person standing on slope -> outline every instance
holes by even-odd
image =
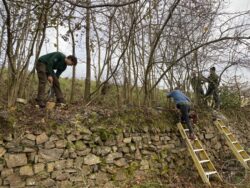
[[[209,74],[208,78],[204,78],[207,83],[208,81],[208,87],[207,91],[205,95],[205,99],[206,99],[210,96],[212,95],[215,103],[215,109],[218,110],[220,109],[220,102],[221,104],[219,93],[219,79],[220,81],[218,74],[217,76],[215,67],[211,67],[210,70],[210,76]]]

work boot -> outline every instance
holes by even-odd
[[[66,105],[66,104],[63,98],[61,99],[57,99],[56,106],[63,107],[67,106]]]
[[[56,101],[56,103],[65,103],[65,100],[62,98],[58,98]]]

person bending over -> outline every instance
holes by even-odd
[[[181,122],[184,122],[187,126],[189,130],[189,138],[193,140],[195,139],[195,135],[194,135],[192,126],[191,122],[189,118],[189,114],[191,102],[189,98],[182,92],[180,90],[177,86],[175,89],[168,94],[167,95],[168,98],[173,98],[177,108],[178,108],[181,114]]]
[[[53,52],[39,57],[38,61],[36,64],[36,68],[39,81],[38,86],[38,92],[36,100],[38,104],[42,109],[46,106],[45,103],[45,92],[47,79],[52,86],[52,87],[55,93],[56,98],[56,102],[59,104],[63,104],[65,101],[60,87],[59,78],[62,72],[66,70],[67,66],[76,66],[77,62],[77,58],[75,56],[71,55],[70,55],[66,57],[63,53],[59,52]]]

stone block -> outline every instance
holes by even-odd
[[[92,165],[97,164],[101,162],[100,158],[93,154],[89,154],[85,157],[84,158],[84,164],[88,165]]]
[[[26,154],[22,154],[23,153],[19,154],[5,154],[5,157],[4,157],[7,164],[8,168],[16,167],[26,165],[27,163],[27,159]]]
[[[20,172],[19,172],[21,176],[33,176],[34,174],[32,166],[26,165],[27,166],[23,166],[20,168]]]
[[[36,137],[36,143],[38,144],[42,144],[48,141],[49,139],[47,135],[45,134],[47,133],[43,133],[39,135]]]
[[[39,164],[35,164],[34,167],[34,173],[36,174],[45,170],[45,164],[43,163],[37,163]]]

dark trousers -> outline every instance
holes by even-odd
[[[218,90],[218,88],[210,87],[209,86],[206,94],[205,97],[212,95],[213,95],[213,98],[215,103],[215,107],[216,109],[220,108],[220,98]]]
[[[184,122],[187,126],[189,130],[190,134],[193,133],[193,130],[189,117],[190,106],[187,104],[177,104],[177,108],[180,110],[181,114],[181,122]]]
[[[45,101],[45,92],[47,80],[46,65],[44,63],[38,62],[37,61],[36,67],[38,78],[39,79],[38,88],[37,100],[40,101]],[[53,85],[52,87],[54,91],[58,102],[64,102],[64,100],[63,95],[61,90],[59,81],[57,77],[55,76],[53,76]]]

